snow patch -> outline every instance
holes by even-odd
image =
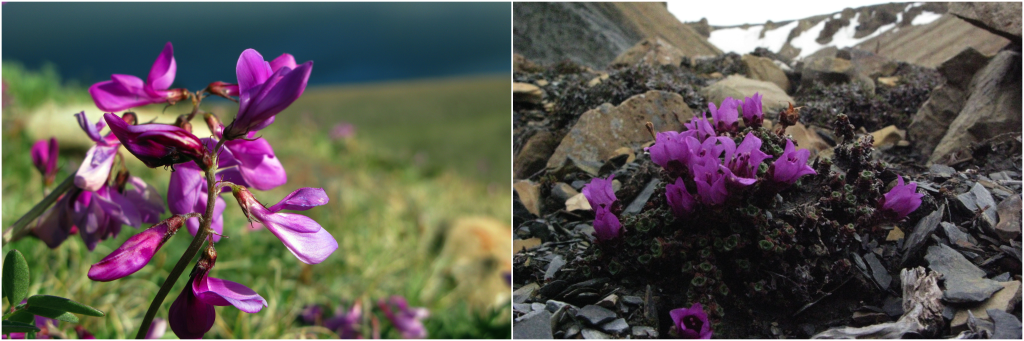
[[[764,38],[759,38],[764,25],[758,25],[750,26],[746,29],[739,27],[715,30],[711,32],[709,40],[713,45],[726,52],[731,52],[743,54],[753,51],[756,47],[763,47],[775,52],[779,51],[785,43],[790,31],[799,25],[797,20],[793,22],[765,32]]]
[[[915,26],[928,24],[934,21],[939,19],[943,14],[925,11],[924,11],[912,19],[911,24]]]

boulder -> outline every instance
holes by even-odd
[[[1005,50],[1000,52],[982,69],[974,76],[970,84],[968,98],[957,118],[951,123],[943,138],[939,141],[928,162],[947,163],[954,153],[973,144],[1004,133],[1020,133],[1021,120],[1021,53],[1009,50]]]
[[[949,13],[954,15],[974,25],[1006,38],[1014,42],[1019,46],[1022,41],[1022,6],[1020,2],[954,2],[949,5]]]
[[[610,65],[615,66],[650,65],[650,66],[673,65],[680,66],[685,55],[682,51],[661,38],[649,38],[641,41],[618,56]]]
[[[945,77],[947,84],[958,89],[967,90],[974,75],[989,62],[990,57],[986,56],[972,47],[967,47],[955,56],[947,60],[937,67],[937,71]]]
[[[515,157],[514,163],[515,175],[516,179],[523,179],[537,172],[544,168],[548,159],[558,145],[558,140],[554,134],[546,130],[542,130],[537,132],[529,138]]]
[[[565,165],[568,159],[582,168],[599,169],[608,158],[617,155],[615,151],[622,147],[638,148],[643,144],[653,139],[646,127],[646,122],[652,122],[656,131],[681,130],[684,123],[689,121],[694,115],[679,94],[662,91],[649,91],[649,92],[631,97],[616,107],[607,103],[583,113],[579,119],[562,140],[547,163],[548,169],[558,169]]]
[[[539,104],[543,101],[544,91],[539,87],[532,84],[515,82],[512,87],[513,93],[513,98],[515,102],[523,102],[533,104]]]
[[[748,76],[752,79],[770,82],[774,83],[782,89],[787,92],[791,90],[789,80],[783,70],[778,67],[771,59],[747,54],[743,56],[742,60],[748,71]]]
[[[513,53],[513,72],[537,72],[543,69],[537,65],[520,54],[516,53]]]
[[[732,75],[724,79],[708,86],[702,90],[708,101],[719,104],[727,97],[742,100],[746,97],[752,96],[756,92],[762,95],[763,112],[767,113],[772,113],[777,112],[788,107],[789,103],[796,103],[786,92],[775,83],[751,79],[738,75]]]
[[[914,142],[916,148],[926,157],[930,156],[944,135],[950,124],[956,117],[962,109],[967,95],[964,91],[948,84],[938,86],[932,91],[928,99],[913,117],[907,128],[907,136],[909,140]]]

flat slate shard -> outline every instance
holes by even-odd
[[[915,259],[916,254],[922,249],[929,236],[935,231],[938,226],[945,209],[943,204],[939,209],[924,217],[918,221],[914,228],[906,239],[903,248],[903,254],[902,263],[905,267],[911,259]]]
[[[592,325],[597,326],[610,321],[616,318],[616,314],[612,311],[596,305],[588,305],[580,309],[577,316]]]
[[[991,297],[993,293],[1003,288],[998,282],[984,278],[985,272],[968,260],[960,253],[943,244],[928,247],[926,258],[930,269],[943,275],[945,289],[943,299],[950,303],[974,303],[981,302]]]
[[[521,321],[513,323],[513,339],[553,339],[554,337],[551,330],[550,322],[552,314],[544,310],[543,310]]]

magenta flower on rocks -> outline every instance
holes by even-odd
[[[35,143],[31,149],[31,155],[33,164],[43,177],[46,184],[52,184],[56,175],[58,154],[59,154],[58,141],[54,138],[47,140],[40,140]]]
[[[162,124],[152,124],[130,125],[121,118],[113,114],[108,113],[103,116],[112,132],[131,153],[148,166],[152,168],[177,164],[194,160],[202,160],[206,150],[199,138],[188,131],[177,126]]]
[[[741,102],[730,97],[726,97],[722,102],[720,108],[716,108],[715,103],[708,103],[709,110],[715,122],[715,126],[716,130],[721,132],[732,131],[736,131],[738,128],[738,108]]]
[[[322,189],[314,188],[305,188],[297,190],[285,197],[282,201],[268,209],[258,201],[254,197],[246,188],[239,186],[232,186],[234,195],[243,212],[250,221],[260,222],[284,243],[287,248],[301,261],[308,264],[317,264],[323,261],[339,247],[333,236],[312,219],[298,214],[279,212],[284,209],[293,210],[304,210],[328,203],[328,197]]]
[[[129,238],[118,248],[97,263],[91,266],[87,276],[92,280],[105,282],[111,281],[125,277],[138,271],[148,264],[156,252],[184,223],[184,218],[180,216],[173,216],[167,220]]]
[[[312,60],[292,68],[287,66],[287,61],[275,61],[280,67],[275,71],[270,63],[266,62],[258,52],[252,49],[246,49],[241,55],[236,66],[236,73],[238,78],[239,100],[239,110],[233,122],[227,126],[224,132],[224,138],[230,140],[244,137],[250,132],[265,128],[273,122],[275,116],[296,100],[304,91],[313,65]]]
[[[693,153],[689,145],[686,141],[687,137],[696,141],[694,137],[689,136],[690,134],[684,134],[672,131],[657,133],[655,137],[655,144],[647,148],[651,156],[651,160],[663,168],[678,171],[688,164]]]
[[[111,76],[111,80],[97,83],[91,86],[89,91],[99,109],[108,112],[116,112],[135,107],[158,103],[168,102],[172,104],[188,97],[184,89],[168,89],[173,83],[176,71],[176,64],[173,54],[173,45],[168,42],[154,63],[145,83],[139,78],[131,75],[115,74]]]
[[[762,141],[751,133],[748,132],[744,139],[739,146],[734,148],[734,142],[730,139],[726,143],[723,139],[723,144],[725,147],[725,158],[728,168],[737,176],[747,178],[756,178],[758,168],[762,162],[770,156],[760,150]]]
[[[387,301],[381,300],[378,304],[392,324],[399,332],[403,338],[410,339],[421,339],[427,337],[427,331],[421,321],[429,316],[429,311],[425,308],[410,308],[404,298],[397,296],[392,296]]]
[[[667,201],[673,213],[678,217],[686,217],[693,211],[696,201],[687,190],[682,178],[678,178],[674,183],[665,186]]]
[[[701,303],[696,303],[689,308],[682,308],[671,310],[670,315],[674,322],[676,331],[680,338],[687,339],[710,339],[712,335],[711,327],[707,315],[704,311]]]
[[[762,95],[756,92],[752,97],[745,97],[743,105],[743,118],[746,126],[755,128],[759,127],[763,124]]]
[[[117,151],[120,146],[120,142],[114,134],[109,133],[105,136],[100,136],[99,131],[106,127],[106,123],[102,119],[94,125],[90,125],[84,111],[75,115],[81,128],[85,131],[88,137],[97,143],[89,149],[84,160],[76,173],[74,182],[77,187],[87,191],[95,191],[105,184],[108,179]]]
[[[347,312],[342,306],[338,306],[333,317],[324,322],[324,327],[336,332],[341,339],[353,339],[360,338],[359,327],[362,316],[361,304],[357,301]]]
[[[904,218],[919,207],[922,201],[923,193],[916,193],[917,184],[913,181],[905,185],[902,176],[898,176],[898,183],[879,200],[879,206],[884,210],[894,213],[897,221]]]
[[[614,194],[613,183],[614,175],[610,175],[607,179],[593,178],[590,183],[585,186],[582,191],[595,213],[595,219],[593,223],[596,235],[599,240],[609,240],[617,238],[621,235],[621,223],[613,211],[618,209],[618,201]]]
[[[725,202],[728,196],[728,192],[726,186],[726,176],[721,170],[720,163],[717,157],[706,156],[702,162],[693,165],[692,170],[695,184],[697,188],[697,192],[702,203],[711,206],[719,205]]]
[[[690,122],[684,125],[688,131],[693,131],[694,136],[698,141],[702,142],[709,137],[717,136],[717,133],[707,117],[707,112],[702,113],[702,117],[693,117]]]
[[[806,149],[797,150],[791,141],[787,139],[787,143],[784,151],[773,164],[772,176],[775,181],[780,183],[793,184],[802,176],[812,174],[817,174],[815,170],[806,164],[809,157],[810,151]]]

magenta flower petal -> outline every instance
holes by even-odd
[[[97,144],[89,149],[80,167],[76,173],[74,181],[76,186],[86,191],[96,191],[105,184],[109,176],[117,151],[120,145],[109,146]]]
[[[614,193],[613,184],[614,174],[605,179],[597,178],[593,178],[590,183],[585,186],[582,190],[582,192],[587,199],[592,208],[596,211],[599,208],[604,208],[609,209],[618,201]]]
[[[884,196],[879,203],[882,210],[886,210],[894,213],[896,220],[901,220],[914,211],[921,205],[923,193],[916,193],[917,184],[913,182],[905,185],[902,176],[898,176],[898,183],[888,192]]]
[[[359,326],[362,316],[361,306],[357,301],[347,312],[342,306],[338,306],[333,317],[324,322],[324,327],[334,331],[343,339],[354,339],[359,338]]]
[[[271,70],[275,72],[283,67],[286,67],[291,69],[295,69],[297,65],[294,57],[290,54],[284,53],[269,63]]]
[[[126,187],[123,195],[129,202],[133,203],[137,210],[143,223],[156,223],[160,221],[159,217],[164,211],[163,204],[163,200],[160,195],[153,186],[146,183],[139,177],[131,176],[127,181],[133,186],[130,189]]]
[[[74,213],[72,203],[69,199],[73,196],[71,192],[65,194],[52,206],[45,211],[37,221],[36,227],[31,232],[40,239],[50,248],[56,248],[68,238],[74,225]]]
[[[712,335],[711,327],[707,315],[704,311],[700,303],[696,303],[689,308],[683,308],[675,309],[670,311],[670,317],[672,318],[677,331],[680,337],[686,339],[710,339]]]
[[[33,164],[36,168],[44,177],[56,170],[56,162],[58,151],[57,141],[54,137],[48,140],[39,140],[32,146],[30,152]]]
[[[246,216],[250,219],[261,223],[284,243],[283,244],[301,261],[308,264],[317,264],[323,261],[338,248],[337,242],[332,235],[320,226],[316,221],[303,215],[279,212],[275,213],[269,210],[253,197],[252,193],[242,187],[235,187],[233,193],[236,199]]]
[[[219,242],[223,233],[223,212],[226,207],[226,203],[218,194],[215,199],[215,203],[213,217],[210,227],[215,233],[210,236],[214,242]],[[204,187],[200,194],[200,199],[196,204],[192,211],[199,213],[205,213],[206,210],[207,192]],[[186,226],[190,234],[195,236],[200,226],[199,218],[191,218],[186,221]]]
[[[161,318],[154,318],[147,333],[145,337],[147,339],[161,339],[165,333],[168,326],[167,321]]]
[[[329,199],[325,191],[321,188],[311,188],[307,187],[296,190],[288,195],[278,203],[270,207],[268,210],[273,213],[283,210],[294,210],[303,211],[317,206],[321,206],[328,203]]]
[[[238,283],[221,279],[209,277],[206,273],[202,273],[198,279],[192,283],[192,288],[195,295],[202,302],[216,306],[224,306],[231,305],[246,313],[258,313],[263,307],[268,306],[266,300],[250,288]]]
[[[176,164],[194,160],[202,160],[206,150],[200,139],[191,133],[177,126],[161,124],[130,125],[121,118],[113,114],[108,113],[103,116],[110,127],[112,132],[130,152],[151,168]]]
[[[715,121],[715,127],[717,131],[735,131],[738,127],[738,113],[737,109],[741,103],[739,100],[736,100],[731,97],[727,97],[722,101],[720,109],[715,107],[714,103],[709,103],[709,109],[712,116]]]
[[[99,133],[105,126],[106,128],[106,123],[102,119],[98,121],[94,126],[90,124],[86,115],[84,111],[74,114],[74,115],[81,129],[86,133],[89,138],[95,142],[102,144],[106,141]]]
[[[796,150],[791,140],[787,140],[787,144],[783,154],[774,162],[773,179],[777,182],[792,184],[796,182],[801,176],[812,174],[817,174],[815,170],[806,164],[809,157],[809,150],[805,149]]]
[[[193,292],[192,278],[172,304],[169,310],[168,317],[168,323],[171,329],[178,338],[185,339],[198,339],[211,329],[216,319],[216,313],[213,305],[204,302],[198,299]]]
[[[237,62],[236,67],[237,84],[240,94],[243,98],[242,102],[247,102],[253,96],[254,88],[263,83],[273,74],[272,68],[256,50],[252,49],[247,49],[242,52]]]
[[[718,136],[714,128],[709,121],[707,117],[706,111],[701,117],[696,117],[692,118],[690,122],[684,125],[689,131],[693,131],[699,141],[703,141],[709,137],[714,136]]]
[[[87,276],[92,280],[106,282],[122,278],[135,273],[149,263],[155,253],[173,233],[167,233],[172,230],[176,231],[185,220],[175,217],[164,223],[156,225],[129,238],[119,247],[99,262],[91,266]]]
[[[313,65],[311,61],[304,63],[293,68],[285,66],[286,60],[279,61],[276,70],[267,63],[259,53],[252,49],[248,49],[242,53],[236,66],[239,90],[239,110],[233,122],[225,128],[224,137],[230,140],[240,138],[252,131],[257,131],[264,128],[273,122],[274,116],[286,108],[302,94],[306,86]]]
[[[667,201],[673,213],[678,217],[686,217],[694,208],[696,201],[687,190],[682,178],[677,178],[675,183],[666,185],[666,195]]]
[[[151,69],[147,81],[148,89],[152,95],[160,95],[151,90],[166,90],[171,86],[174,80],[176,71],[176,63],[173,54],[173,47],[171,43],[167,42],[164,48],[154,63]]]
[[[751,178],[755,178],[757,173],[758,168],[762,162],[770,156],[760,150],[762,141],[751,133],[748,133],[737,149],[734,155],[727,154],[726,160],[729,160],[729,168],[738,176]]]
[[[429,313],[427,309],[423,308],[410,308],[404,298],[397,296],[393,296],[386,301],[381,300],[378,305],[384,311],[385,315],[403,338],[412,339],[427,338],[427,331],[421,320],[429,317]]]
[[[593,224],[596,237],[600,240],[611,240],[620,237],[622,233],[621,224],[616,215],[606,208],[595,208],[595,218]]]
[[[252,141],[242,140],[232,140],[225,143],[225,149],[230,152],[232,158],[237,161],[238,169],[248,185],[259,190],[270,190],[287,182],[287,175],[280,161],[276,156],[270,144],[263,137]]]
[[[762,100],[763,95],[756,93],[751,97],[745,97],[743,105],[743,117],[745,125],[752,127],[760,127],[763,123]]]
[[[185,163],[174,166],[174,170],[171,174],[168,186],[167,200],[169,208],[172,214],[182,214],[193,213],[193,210],[200,199],[200,194],[206,186],[204,177],[202,171],[193,163]]]

